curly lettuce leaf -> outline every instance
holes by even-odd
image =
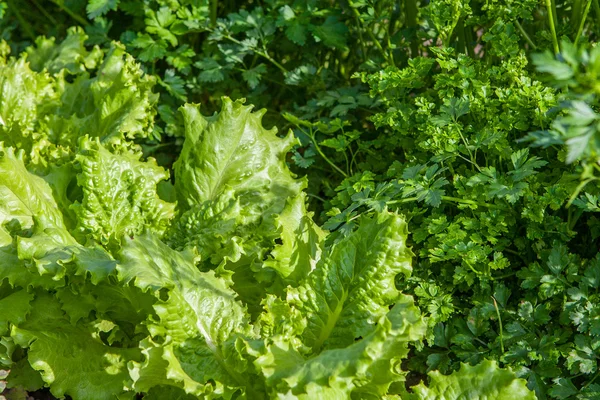
[[[108,138],[123,135],[129,138],[145,138],[152,135],[158,97],[152,90],[155,83],[155,78],[144,73],[132,57],[127,53],[122,45],[114,43],[106,53],[100,66],[93,77],[87,72],[78,75],[72,83],[67,83],[62,75],[56,78],[61,89],[60,105],[44,124],[51,143],[63,146],[76,147],[79,137],[86,135],[104,140]]]
[[[178,219],[169,234],[168,242],[171,247],[181,250],[193,243],[200,255],[202,260],[208,261],[213,265],[218,265],[224,260],[238,261],[246,253],[255,253],[261,250],[260,244],[255,241],[250,242],[255,224],[255,216],[242,207],[232,190],[227,190],[216,201],[204,201],[186,212]]]
[[[306,211],[305,197],[303,193],[301,196],[291,199],[289,204],[275,219],[280,232],[281,244],[277,244],[270,253],[270,257],[263,265],[274,270],[281,276],[283,286],[296,286],[314,270],[323,250],[326,234],[312,219],[313,214]]]
[[[399,363],[408,353],[408,343],[422,339],[425,333],[425,325],[419,312],[410,296],[398,296],[396,305],[379,319],[377,326],[371,333],[346,347],[327,350],[310,357],[301,354],[295,345],[280,334],[261,342],[248,342],[250,353],[256,356],[255,364],[262,372],[270,389],[271,398],[307,399],[322,398],[340,399],[355,398],[380,398],[385,394],[392,383],[405,380],[403,374],[399,367]]]
[[[265,130],[262,125],[262,117],[267,110],[261,110],[252,114],[252,106],[244,106],[241,100],[235,102],[224,96],[221,112],[212,117],[206,118],[201,115],[198,106],[187,104],[181,108],[184,118],[186,134],[185,142],[179,158],[174,165],[176,180],[176,188],[181,209],[184,211],[206,200],[215,200],[228,189],[233,190],[236,196],[240,196],[243,207],[255,208],[266,214],[279,212],[285,205],[287,198],[297,196],[305,182],[295,180],[285,164],[285,156],[295,142],[292,133],[282,139],[276,136],[276,128]],[[263,200],[266,204],[259,204],[258,200]]]
[[[17,290],[9,294],[4,293],[4,289],[0,286],[0,307],[3,311],[0,315],[0,336],[4,336],[9,332],[8,323],[17,324],[24,322],[27,316],[31,311],[31,302],[34,298],[33,294],[29,293],[24,289]]]
[[[430,382],[427,387],[422,383],[412,388],[414,393],[410,398],[416,400],[447,400],[476,399],[511,400],[515,399],[526,400],[536,400],[535,392],[528,389],[526,380],[520,379],[509,369],[500,369],[495,361],[486,360],[474,367],[467,364],[461,364],[460,370],[448,375],[443,375],[437,371],[429,372]]]
[[[291,133],[283,139],[276,136],[276,129],[266,130],[262,125],[263,110],[253,113],[251,106],[244,106],[243,101],[233,101],[224,97],[221,112],[211,117],[202,117],[198,106],[189,104],[182,107],[181,111],[184,117],[186,137],[180,156],[174,165],[175,175],[175,185],[181,217],[169,234],[168,244],[175,248],[196,247],[204,258],[203,267],[209,269],[216,268],[219,275],[233,281],[235,290],[255,316],[260,310],[259,304],[272,280],[270,276],[264,276],[262,262],[275,246],[275,241],[279,236],[279,224],[276,220],[292,199],[299,196],[306,181],[294,179],[285,162],[286,154],[295,141]]]
[[[215,276],[213,272],[200,272],[195,266],[193,252],[176,252],[153,236],[144,235],[126,242],[121,255],[121,263],[118,267],[120,279],[125,283],[131,282],[137,287],[154,295],[159,300],[154,308],[160,321],[149,326],[153,337],[160,337],[160,349],[153,349],[147,341],[145,350],[146,358],[145,364],[132,365],[132,369],[137,377],[136,388],[146,390],[153,386],[145,372],[166,376],[171,384],[178,384],[189,393],[204,395],[208,392],[228,396],[238,390],[245,391],[251,389],[252,383],[245,374],[247,367],[245,361],[237,359],[235,348],[232,343],[238,335],[252,336],[246,311],[236,299],[236,293],[227,286],[226,281]],[[163,384],[168,381],[162,380],[154,384]]]
[[[168,179],[170,173],[157,165],[153,158],[146,161],[140,161],[141,155],[124,149],[116,153],[108,150],[98,139],[94,140],[85,137],[80,140],[79,151],[75,158],[81,170],[76,179],[83,194],[82,202],[77,202],[72,206],[77,215],[77,230],[80,234],[93,239],[104,245],[117,248],[122,237],[139,234],[146,229],[160,234],[164,232],[170,220],[174,215],[175,204],[165,202],[158,197],[156,187],[159,182]],[[118,149],[119,142],[113,146]]]
[[[64,70],[71,74],[77,74],[95,68],[101,57],[102,53],[97,46],[90,52],[85,48],[85,42],[88,38],[81,27],[72,27],[68,29],[66,38],[61,43],[56,43],[54,37],[48,38],[41,36],[35,39],[35,46],[31,46],[26,49],[28,62],[29,61],[31,70],[38,71],[45,70],[52,74],[56,74]]]
[[[34,220],[38,223],[41,229],[54,229],[66,231],[62,215],[53,197],[52,190],[42,178],[32,174],[26,169],[23,158],[23,152],[15,153],[12,147],[7,148],[0,144],[0,223],[5,229],[23,231],[31,231],[34,225]]]
[[[0,115],[0,140],[9,146],[24,150],[29,156],[35,146],[38,146],[40,141],[44,139],[46,134],[36,127],[39,115],[46,113],[57,104],[59,95],[56,89],[54,79],[44,72],[38,73],[32,71],[24,57],[17,59],[11,58],[5,61],[0,55]]]
[[[315,351],[324,348],[334,348],[350,345],[356,338],[364,337],[372,332],[376,323],[401,296],[395,285],[395,279],[398,274],[410,275],[412,252],[406,247],[407,225],[403,218],[393,213],[383,212],[372,218],[364,218],[360,223],[358,230],[333,245],[322,257],[316,268],[298,288],[289,288],[287,292],[287,302],[300,311],[309,323],[302,336],[304,343]]]
[[[135,348],[130,349],[107,346],[93,329],[82,324],[71,325],[56,298],[49,294],[38,293],[32,305],[32,312],[25,322],[12,328],[12,336],[17,344],[28,349],[28,359],[33,369],[40,371],[44,382],[48,384],[53,395],[59,397],[68,395],[76,399],[88,399],[109,400],[122,393],[131,380],[127,368],[127,361],[140,359],[139,349]]]
[[[103,140],[124,135],[129,138],[154,138],[154,120],[158,95],[152,92],[156,79],[146,74],[130,55],[125,52],[125,47],[115,42],[104,53],[96,48],[88,54],[83,45],[86,37],[80,29],[72,29],[62,43],[56,44],[50,39],[38,39],[36,47],[31,47],[18,59],[0,57],[0,129],[0,140],[11,146],[24,150],[34,167],[46,173],[48,169],[71,161],[77,147],[79,138],[85,135]]]

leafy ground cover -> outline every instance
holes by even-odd
[[[44,388],[56,398],[91,399],[299,398],[366,399],[600,399],[600,331],[599,180],[600,8],[597,0],[294,1],[90,0],[0,0],[0,370],[0,387],[15,399]]]

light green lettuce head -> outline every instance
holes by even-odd
[[[411,346],[424,338],[426,325],[412,298],[396,290],[395,278],[409,276],[412,270],[406,220],[400,215],[385,211],[357,220],[358,229],[341,239],[325,241],[329,234],[315,224],[305,205],[304,180],[295,179],[286,165],[286,155],[295,141],[291,134],[281,137],[261,125],[264,111],[252,112],[252,107],[224,97],[221,112],[211,117],[202,116],[197,105],[183,106],[186,140],[174,168],[175,185],[170,186],[168,171],[142,155],[134,141],[151,137],[156,98],[152,91],[153,78],[145,75],[118,43],[101,55],[85,49],[82,31],[73,30],[63,44],[43,38],[21,58],[0,60],[0,81],[8,94],[0,99],[0,216],[0,366],[11,370],[7,383],[33,390],[46,386],[57,397],[70,396],[75,400],[133,399],[139,392],[149,399],[373,399],[400,395],[406,375],[401,366]],[[462,371],[414,390],[430,399],[446,387],[467,388]],[[494,371],[497,381],[475,380],[482,393],[502,393],[503,388],[523,389],[502,372]],[[178,204],[160,198],[159,184],[173,192]],[[26,106],[16,100],[19,92]]]

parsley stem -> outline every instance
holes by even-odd
[[[328,202],[327,201],[327,200],[317,195],[309,193],[307,193],[307,196],[314,198],[324,203]]]
[[[326,162],[332,166],[335,170],[346,178],[349,176],[341,169],[336,165],[324,154],[314,138],[312,138],[313,143],[315,146],[315,148],[319,154]]]
[[[573,192],[566,205],[566,208],[569,208],[573,202],[579,194],[587,184],[593,181],[600,180],[600,178],[596,177],[592,177],[585,180],[579,183],[574,192]]]
[[[26,34],[34,41],[36,36],[30,24],[27,22],[19,11],[17,7],[12,3],[12,0],[8,0],[8,9],[14,13]]]
[[[416,0],[405,0],[404,7],[405,15],[406,13],[405,22],[407,27],[410,31],[410,35],[411,39],[410,41],[411,57],[415,58],[418,54],[419,44],[417,38],[417,19],[418,11],[417,7]]]
[[[593,0],[594,9],[596,14],[596,21],[599,25],[600,23],[600,6],[598,2],[598,0]]]
[[[518,272],[514,271],[513,272],[498,276],[491,276],[490,278],[492,281],[502,279],[516,275],[516,273]]]
[[[555,25],[554,16],[554,14],[552,4],[552,0],[547,0],[545,1],[548,14],[548,20],[552,37],[554,49],[555,54],[561,53],[560,52]]]
[[[515,22],[515,23],[520,32],[523,36],[527,42],[532,48],[534,50],[538,49],[537,48],[537,47],[522,26],[516,19]]]
[[[278,62],[271,57],[268,53],[260,51],[256,51],[257,54],[263,57],[269,61],[279,69],[280,69],[283,74],[287,74],[288,72],[286,68]]]
[[[457,203],[472,205],[489,208],[496,209],[501,209],[502,207],[496,205],[484,203],[477,202],[472,200],[463,199],[455,197],[447,196],[441,196],[441,200],[449,201]],[[388,201],[387,204],[397,204],[406,203],[419,200],[419,197],[410,197],[408,198],[400,199],[398,200]]]
[[[493,301],[494,305],[497,315],[499,321],[500,339],[501,352],[504,354],[505,350],[504,348],[503,337],[503,325],[502,321],[497,302],[494,296],[491,296],[491,297]]]
[[[56,19],[42,6],[41,6],[37,0],[32,0],[32,2],[40,11],[52,24],[57,25],[58,23]]]
[[[52,0],[53,3],[57,5],[60,9],[67,13],[70,17],[82,25],[86,26],[89,25],[88,21],[68,8],[68,7],[63,4],[63,0]]]
[[[464,260],[463,260],[468,267],[478,276],[482,275],[482,273],[474,268],[466,259]]]
[[[484,203],[477,202],[472,200],[463,199],[449,196],[441,196],[442,201],[443,200],[450,201],[458,203],[473,205],[483,207],[497,209],[502,208],[496,205],[495,205]]]
[[[374,34],[371,29],[365,29],[367,33],[371,38],[378,49],[386,60],[391,66],[395,65],[393,58],[392,58],[386,53],[381,44]],[[355,16],[363,29],[362,22],[360,19],[360,15],[358,11],[355,7],[351,6],[352,9]]]
[[[408,198],[400,199],[386,202],[386,204],[399,204],[406,203],[419,200],[418,199],[418,197],[410,197]]]
[[[346,179],[349,175],[346,173],[331,161],[323,152],[317,142],[312,132],[312,128],[310,134],[304,130],[299,127],[297,128],[308,137],[312,142],[315,147],[315,149],[320,156],[331,166],[339,173],[345,177]]]
[[[263,51],[257,50],[259,49],[254,49],[254,51],[257,55],[261,56],[270,62],[274,65],[279,69],[280,69],[283,74],[287,74],[289,72],[288,71],[285,67],[275,60],[268,54],[266,49]],[[231,41],[236,44],[243,45],[242,42],[234,38],[229,35],[224,35],[223,37]],[[212,32],[215,30],[211,29],[206,29],[210,32]]]
[[[592,0],[588,0],[583,16],[581,19],[577,33],[574,41],[574,45],[576,46],[583,31],[584,26],[592,3]]]
[[[600,371],[598,371],[591,380],[586,383],[582,388],[582,390],[584,389],[593,383],[600,375]]]
[[[219,0],[212,0],[210,1],[211,5],[210,18],[212,27],[216,26],[217,17],[218,1]]]

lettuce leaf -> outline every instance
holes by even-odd
[[[188,393],[203,395],[208,391],[221,395],[251,388],[251,382],[236,362],[232,340],[239,335],[251,337],[252,333],[249,327],[249,319],[243,307],[236,299],[236,293],[229,288],[225,281],[215,276],[213,272],[200,272],[195,266],[193,253],[189,251],[181,253],[175,251],[152,236],[144,235],[127,242],[122,251],[121,262],[118,268],[120,278],[124,284],[131,282],[142,290],[152,293],[158,300],[154,308],[160,322],[149,327],[155,341],[159,336],[162,349],[144,348],[148,358],[145,365],[133,367],[138,377],[137,388],[144,390],[150,387],[144,371],[154,371],[159,366],[165,369],[163,374],[175,382],[181,382]],[[168,362],[152,361],[154,357],[163,359]]]
[[[185,105],[181,110],[184,118],[186,137],[180,156],[174,165],[175,183],[180,217],[174,224],[167,241],[171,247],[178,249],[189,247],[197,248],[202,257],[203,268],[216,270],[219,276],[232,280],[234,289],[251,310],[255,317],[260,311],[260,302],[271,285],[273,273],[265,272],[265,268],[275,265],[261,263],[275,247],[280,234],[281,216],[287,208],[300,207],[304,211],[303,204],[294,205],[294,199],[300,197],[306,181],[294,179],[285,162],[285,156],[295,142],[291,132],[284,138],[277,137],[275,128],[268,130],[264,129],[261,121],[265,110],[252,113],[252,106],[244,106],[242,99],[234,102],[224,97],[221,112],[211,117],[203,117],[196,105]],[[289,275],[279,266],[277,270]]]
[[[36,169],[44,173],[55,167],[71,161],[81,136],[98,137],[102,141],[113,137],[147,138],[156,136],[153,127],[158,95],[152,92],[156,79],[144,73],[132,57],[126,53],[123,45],[114,42],[104,54],[97,48],[88,53],[83,44],[87,37],[80,29],[71,29],[65,41],[59,44],[50,39],[41,38],[19,58],[0,57],[0,112],[0,141],[24,151],[32,170]]]
[[[400,294],[394,285],[397,274],[410,275],[412,252],[406,247],[407,225],[403,218],[393,213],[384,212],[371,219],[366,218],[362,220],[358,229],[347,237],[334,244],[321,259],[316,268],[298,288],[288,288],[286,301],[307,317],[307,328],[303,333],[303,342],[314,350],[340,347],[350,345],[357,338],[366,336],[371,333],[376,323],[398,299]]]
[[[168,179],[169,173],[157,165],[153,159],[141,161],[141,154],[124,148],[119,141],[110,145],[117,150],[110,151],[102,145],[98,139],[93,140],[87,137],[80,139],[78,154],[74,157],[81,171],[77,176],[77,181],[83,195],[81,202],[77,201],[71,206],[77,215],[77,231],[81,234],[93,239],[104,245],[119,248],[118,244],[123,237],[141,234],[143,230],[149,230],[162,235],[173,217],[175,205],[160,199],[157,193],[157,185],[160,181]]]
[[[509,369],[500,369],[495,361],[486,360],[475,366],[461,364],[461,369],[447,376],[435,371],[429,373],[430,381],[428,387],[423,384],[413,387],[414,394],[409,398],[416,400],[444,400],[477,399],[511,400],[515,399],[530,400],[536,400],[535,392],[528,389],[526,380],[517,378],[516,374]]]
[[[308,356],[301,354],[293,344],[282,335],[277,335],[259,344],[250,344],[252,354],[256,356],[255,365],[260,368],[270,389],[271,398],[283,397],[293,399],[329,398],[336,399],[347,399],[352,395],[361,398],[380,398],[393,382],[404,381],[403,374],[398,368],[398,364],[408,353],[408,343],[421,339],[425,332],[425,326],[419,311],[414,305],[412,298],[408,296],[401,296],[391,310],[380,318],[377,326],[372,332],[361,339],[345,347],[327,350]]]

